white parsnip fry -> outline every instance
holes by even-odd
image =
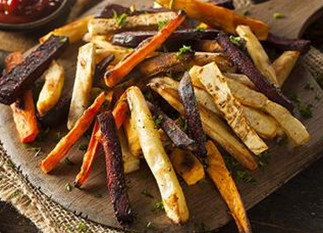
[[[305,144],[310,138],[310,136],[305,126],[296,118],[284,107],[269,100],[266,96],[261,93],[251,89],[244,85],[233,80],[228,80],[228,84],[231,90],[233,95],[243,104],[251,107],[260,109],[264,111],[270,115],[279,123],[281,127],[287,135],[297,146]]]
[[[88,30],[91,36],[98,35],[104,35],[109,34],[112,32],[118,31],[122,29],[146,28],[151,28],[158,29],[158,22],[165,21],[169,21],[174,18],[175,18],[176,14],[175,12],[160,12],[158,13],[152,13],[142,14],[134,16],[129,16],[125,18],[122,22],[117,22],[118,20],[114,18],[99,18],[91,19],[88,24]]]
[[[41,44],[42,43],[48,39],[51,35],[61,36],[65,36],[69,38],[69,42],[72,43],[81,40],[84,35],[87,31],[87,25],[90,20],[94,18],[94,16],[88,16],[83,18],[82,18],[65,25],[50,32],[46,35],[41,38],[40,39]]]
[[[109,55],[113,54],[115,57],[111,64],[115,64],[122,60],[125,57],[131,52],[133,51],[133,49],[115,45],[112,44],[103,37],[103,38],[100,36],[96,36],[90,41],[95,45],[96,49],[96,63],[100,62],[101,60]]]
[[[149,110],[144,97],[139,88],[135,87],[132,87],[127,90],[127,98],[130,110],[135,123],[135,127],[138,132],[140,144],[146,161],[152,172],[155,178],[159,188],[167,216],[175,223],[185,223],[189,217],[189,213],[184,194],[175,173],[171,163],[164,149],[151,114]]]
[[[246,47],[250,56],[252,59],[255,65],[262,74],[272,83],[276,85],[278,85],[276,74],[272,66],[268,56],[257,37],[254,35],[249,26],[241,25],[239,25],[236,29],[237,34],[246,41]]]
[[[235,221],[240,233],[250,233],[252,232],[250,224],[247,216],[246,211],[238,190],[234,181],[230,173],[226,167],[225,163],[219,151],[216,147],[213,142],[207,140],[206,146],[208,154],[207,155],[209,166],[206,170],[208,174],[218,189],[220,193],[227,205]]]
[[[202,68],[199,74],[199,80],[204,86],[208,93],[213,97],[213,101],[224,117],[230,126],[237,135],[244,143],[254,154],[258,155],[267,150],[268,147],[251,126],[244,113],[240,102],[235,99],[222,74],[218,67],[215,63],[210,63]]]
[[[140,166],[140,159],[132,154],[129,149],[127,139],[124,133],[122,128],[118,130],[118,135],[122,152],[123,168],[125,174],[126,174],[139,170]]]
[[[285,51],[273,62],[272,66],[275,71],[276,74],[279,87],[282,87],[284,83],[290,74],[296,63],[300,55],[300,52],[298,51]]]
[[[39,95],[39,97],[37,103],[37,109],[40,116],[43,116],[56,105],[60,98],[64,84],[65,76],[64,68],[55,61],[53,61],[45,74],[45,82]]]
[[[79,48],[79,52],[78,54],[76,72],[73,89],[71,103],[68,117],[67,128],[71,129],[89,105],[90,103],[91,94],[93,78],[95,67],[95,47],[93,43],[89,43]]]

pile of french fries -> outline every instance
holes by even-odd
[[[75,180],[75,185],[80,188],[86,181],[90,173],[92,165],[102,143],[105,150],[110,193],[118,193],[127,200],[123,174],[113,180],[113,172],[119,171],[121,160],[124,174],[140,170],[140,160],[145,159],[157,183],[167,216],[175,223],[182,224],[189,220],[189,212],[183,192],[177,176],[181,177],[189,185],[193,185],[205,178],[205,172],[214,183],[228,206],[240,232],[252,232],[239,192],[218,148],[221,147],[237,160],[246,169],[254,170],[258,168],[257,160],[269,147],[266,142],[285,135],[297,146],[303,145],[309,140],[310,136],[303,124],[287,109],[262,93],[248,76],[239,72],[234,62],[229,59],[215,38],[205,44],[201,51],[166,52],[159,49],[185,21],[192,18],[208,25],[239,37],[245,43],[245,47],[254,65],[264,78],[278,90],[285,82],[300,55],[299,51],[286,51],[273,62],[271,62],[260,41],[267,38],[270,29],[266,23],[237,14],[233,11],[196,0],[157,0],[157,3],[171,10],[122,16],[115,11],[112,18],[85,17],[55,30],[41,38],[39,42],[44,43],[51,35],[66,36],[72,44],[83,39],[84,43],[79,49],[74,84],[72,92],[67,122],[68,133],[60,140],[56,146],[41,162],[41,169],[46,173],[51,172],[68,153],[73,144],[94,124],[88,148],[84,155],[81,169]],[[41,91],[35,107],[40,116],[44,116],[59,102],[64,84],[64,70],[58,61],[53,61],[45,75],[45,83]],[[113,44],[113,36],[118,32],[157,30],[153,37],[143,40],[135,49]],[[157,102],[150,104],[144,93],[150,90],[163,98],[178,114],[187,121],[189,127],[186,131],[178,125],[178,120],[170,117]],[[115,204],[118,200],[118,196],[111,196],[120,223],[128,223],[132,221],[128,199],[125,205],[127,210],[124,214]],[[114,119],[114,126],[105,122],[111,115]],[[103,59],[112,55],[114,59],[106,64]],[[169,73],[177,73],[177,77],[182,77],[185,71],[184,77],[179,81]],[[158,29],[159,22],[165,22],[163,26]],[[92,99],[94,90],[99,93]],[[34,133],[32,139],[22,142],[30,142],[35,139]],[[121,184],[118,188],[113,182]],[[104,74],[97,78],[98,73]]]

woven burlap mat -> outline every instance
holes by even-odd
[[[99,233],[103,232],[110,233],[117,233],[122,231],[109,228],[105,226],[84,219],[66,210],[60,205],[54,202],[31,184],[28,180],[12,162],[1,144],[0,145],[0,199],[3,201],[9,202],[16,207],[19,212],[30,219],[37,227],[41,232],[48,233],[78,233],[76,232]],[[323,56],[320,51],[312,47],[308,54],[302,58],[302,62],[304,65],[315,77],[320,74],[323,74]],[[234,5],[238,8],[250,4],[250,0],[236,0]]]

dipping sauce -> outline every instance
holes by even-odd
[[[55,11],[62,4],[62,0],[0,0],[0,23],[11,24],[18,24],[31,22],[40,19],[49,15]]]

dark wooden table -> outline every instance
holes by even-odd
[[[308,168],[253,208],[248,213],[255,233],[319,233],[323,232],[323,158]],[[21,215],[8,203],[0,202],[0,233],[34,233],[39,232],[35,226],[27,219]],[[305,37],[310,38],[316,46],[320,46],[323,52],[323,17],[310,27],[305,34]],[[230,233],[237,232],[234,223],[231,223],[215,232],[224,233]]]

